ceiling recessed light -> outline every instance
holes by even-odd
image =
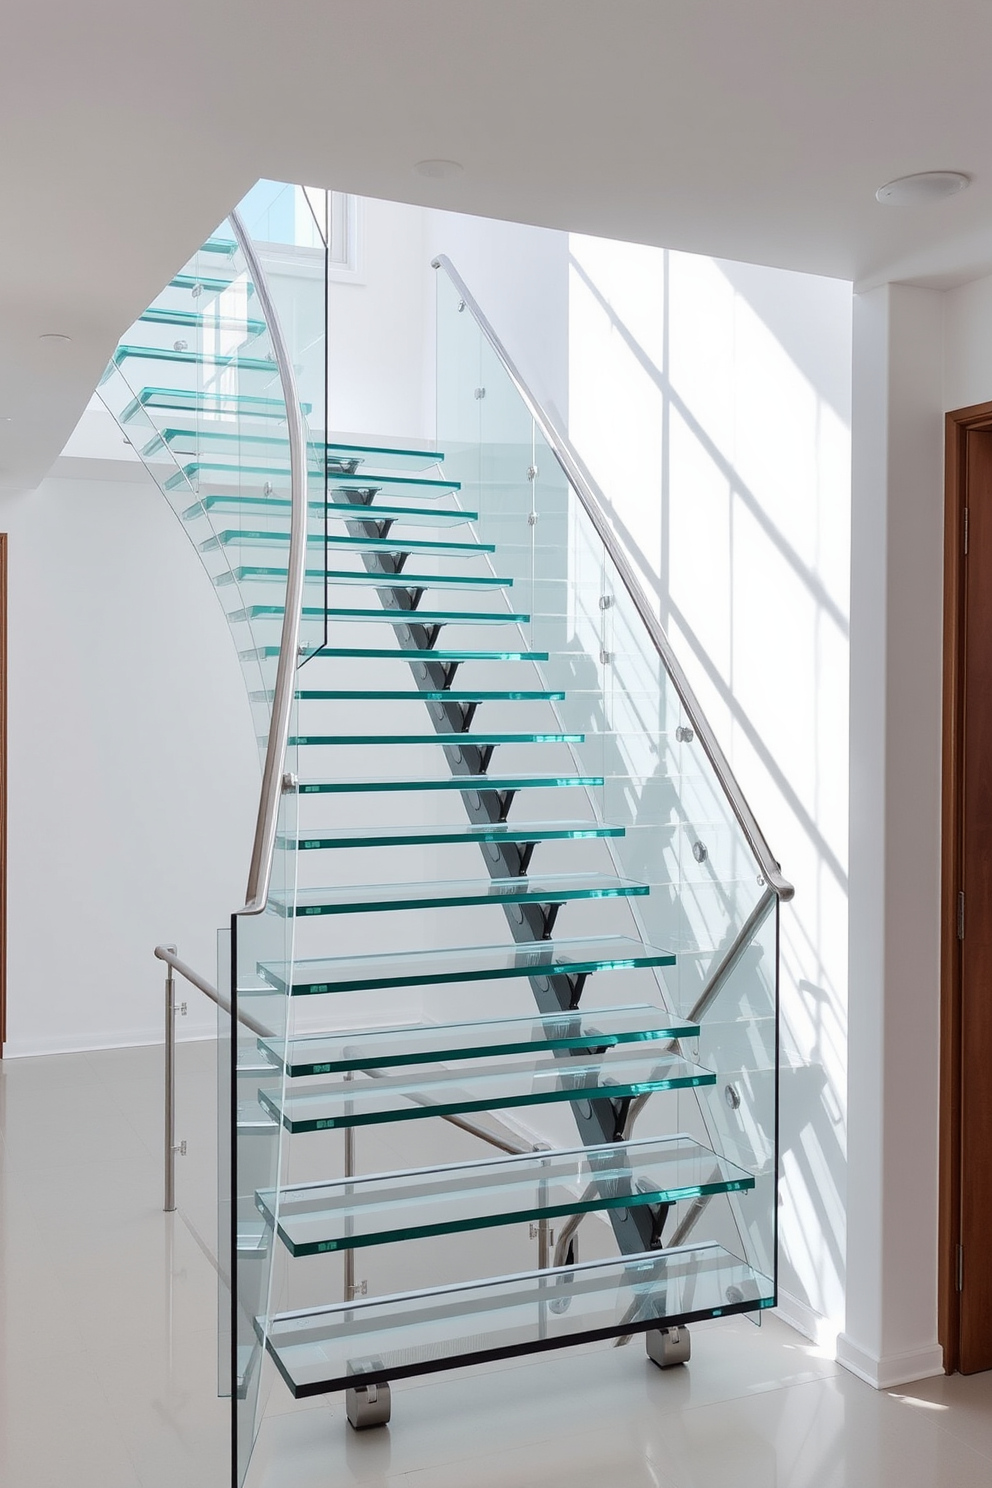
[[[69,345],[72,339],[70,336],[60,333],[44,333],[38,336],[38,340],[44,345],[52,347]]]
[[[419,161],[414,167],[417,174],[432,179],[449,179],[460,175],[463,171],[463,166],[456,161],[441,159]]]
[[[894,206],[912,206],[929,204],[959,193],[970,185],[971,178],[964,173],[953,171],[929,171],[901,177],[887,183],[876,191],[876,199],[882,204]]]

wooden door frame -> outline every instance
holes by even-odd
[[[962,691],[965,512],[967,504],[967,443],[969,432],[992,431],[992,401],[947,413],[945,421],[944,604],[941,871],[940,1069],[938,1311],[938,1333],[947,1373],[957,1370],[960,1360],[960,1294],[957,1289],[957,1249],[960,1239],[961,1189],[961,1045],[962,1023],[961,944],[958,938],[958,893],[961,886],[961,803],[963,787],[963,700]]]

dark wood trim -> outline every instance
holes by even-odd
[[[992,429],[992,402],[948,412],[945,423],[944,601],[941,867],[940,1120],[939,1142],[940,1158],[938,1284],[939,1339],[943,1349],[945,1371],[952,1372],[959,1367],[960,1311],[957,1287],[957,1247],[960,1237],[961,1191],[961,964],[957,925],[957,897],[961,881],[961,819],[963,711],[962,681],[964,636],[962,619],[965,596],[963,563],[964,513],[967,502],[967,444],[969,432]]]
[[[7,836],[8,796],[7,771],[7,696],[8,680],[7,657],[8,611],[8,535],[0,532],[0,1058],[2,1058],[6,1032],[7,986]]]

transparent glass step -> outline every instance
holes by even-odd
[[[112,367],[120,368],[129,361],[166,362],[188,366],[204,366],[242,374],[251,373],[260,373],[274,380],[278,379],[278,368],[273,360],[234,353],[208,353],[195,350],[145,346],[133,344],[122,344],[117,347],[111,362]]]
[[[649,886],[603,873],[574,874],[484,879],[364,885],[337,887],[298,888],[288,893],[274,892],[269,895],[269,910],[284,916],[312,916],[470,906],[517,904],[560,905],[572,901],[646,896]]]
[[[196,332],[207,326],[210,330],[241,333],[245,340],[262,335],[266,329],[265,321],[241,317],[234,317],[153,305],[138,318],[139,322],[175,326]],[[143,453],[154,453],[150,445]]]
[[[399,661],[413,663],[417,661],[460,664],[473,661],[488,662],[547,661],[547,652],[514,650],[475,650],[441,647],[425,649],[390,647],[341,647],[321,646],[309,648],[308,662],[331,661],[347,657]],[[262,645],[239,653],[241,660],[265,660],[280,656],[279,645]]]
[[[464,1064],[453,1070],[430,1067],[419,1073],[382,1074],[374,1078],[332,1081],[315,1086],[309,1084],[301,1093],[258,1090],[258,1099],[264,1113],[281,1122],[286,1131],[294,1135],[476,1111],[488,1111],[554,1103],[605,1100],[619,1101],[656,1091],[693,1088],[715,1084],[715,1074],[673,1053],[661,1053],[650,1047],[634,1052],[628,1046],[595,1056],[583,1054],[565,1059],[514,1056],[512,1062],[492,1066]]]
[[[286,423],[286,406],[283,398],[254,395],[153,387],[145,387],[139,391],[120,416],[121,422],[126,424],[138,419],[143,421],[145,411],[190,411],[214,417],[224,416],[261,418]],[[305,402],[300,405],[305,415],[312,411],[312,404]]]
[[[512,587],[512,578],[489,575],[418,573],[404,571],[390,584],[390,576],[362,570],[343,570],[315,568],[304,571],[306,583],[333,586],[357,586],[390,592],[395,589],[411,592],[430,589],[457,590],[466,588],[481,589],[506,589]],[[270,565],[239,565],[213,578],[218,587],[232,583],[245,584],[256,582],[286,584],[287,568]]]
[[[204,425],[175,423],[160,430],[143,453],[150,456],[167,447],[177,454],[198,455],[206,449],[244,451],[286,459],[288,452],[288,438],[262,429],[256,431],[242,424],[236,429],[212,428]],[[321,458],[326,459],[329,470],[341,474],[354,474],[356,468],[371,463],[388,469],[393,461],[420,469],[428,469],[444,462],[444,453],[408,448],[329,442],[311,438],[308,445],[310,456],[319,464]]]
[[[443,611],[427,608],[411,611],[359,608],[305,606],[302,610],[303,619],[322,619],[325,615],[331,620],[378,624],[405,625],[417,624],[429,628],[438,628],[449,625],[489,625],[526,624],[530,617],[526,614],[501,611]],[[227,613],[230,622],[244,622],[268,618],[282,618],[285,612],[284,606],[276,605],[255,604]]]
[[[460,481],[420,475],[372,474],[361,473],[353,475],[332,475],[325,488],[332,493],[353,492],[357,494],[384,491],[391,495],[406,493],[437,496],[454,494],[461,489]],[[247,476],[257,476],[267,481],[278,480],[289,482],[290,468],[225,462],[196,460],[185,464],[177,475],[166,482],[166,490],[182,484],[230,484],[223,479],[232,475],[240,486]],[[246,358],[235,357],[239,370],[263,370],[274,366],[270,363],[246,367]],[[310,470],[309,485],[325,489],[323,472]],[[158,350],[153,348],[121,348],[132,354]],[[168,353],[172,359],[198,355],[190,352]],[[213,359],[221,366],[226,360],[222,357]],[[363,503],[355,503],[360,510]]]
[[[292,736],[289,742],[291,746],[343,747],[389,745],[424,746],[438,744],[451,748],[473,747],[480,748],[494,748],[499,745],[583,743],[584,735],[557,733],[492,733],[474,731],[461,733],[432,733],[397,735],[320,735]],[[479,838],[470,840],[496,840]]]
[[[564,692],[549,690],[531,690],[509,689],[505,690],[427,689],[381,689],[344,690],[304,689],[297,692],[297,699],[314,701],[347,700],[392,701],[415,699],[422,701],[447,702],[465,706],[480,705],[488,701],[561,701],[565,696]]]
[[[537,1016],[486,1019],[447,1024],[427,1023],[326,1034],[313,1034],[286,1040],[271,1038],[258,1040],[266,1062],[294,1078],[458,1060],[498,1057],[559,1049],[601,1051],[623,1044],[697,1037],[700,1028],[656,1006],[640,1004],[611,1008],[588,1008]]]
[[[377,793],[438,790],[466,792],[512,794],[519,790],[602,786],[602,776],[584,775],[559,775],[487,774],[433,778],[358,778],[332,781],[320,780],[300,780],[298,788],[300,794]]]
[[[256,1193],[256,1206],[295,1258],[431,1236],[591,1212],[663,1204],[754,1188],[753,1175],[685,1134],[549,1152],[508,1155],[477,1162],[384,1173]]]
[[[340,828],[335,825],[317,827],[312,824],[292,835],[277,837],[277,847],[294,851],[307,851],[343,848],[403,846],[411,845],[500,842],[523,844],[560,840],[617,837],[624,834],[624,828],[590,821],[562,821],[554,822],[511,824],[507,823],[481,824],[471,823],[448,826],[433,824],[391,827],[385,826]]]
[[[409,951],[366,956],[296,960],[290,968],[284,963],[260,961],[256,969],[261,982],[284,995],[304,996],[383,988],[553,976],[584,977],[600,972],[672,966],[677,961],[674,952],[621,936],[603,936],[426,951]],[[239,997],[258,995],[259,988],[247,987],[239,991]]]
[[[332,534],[312,533],[307,538],[308,547],[313,551],[325,549],[350,551],[357,553],[388,553],[393,554],[415,552],[455,555],[466,557],[494,552],[495,546],[477,542],[432,541],[402,537],[373,538]],[[289,531],[245,530],[223,530],[200,543],[199,550],[205,552],[236,546],[282,547],[289,544]],[[383,579],[394,576],[380,575],[379,587],[390,587]]]
[[[321,498],[307,503],[312,520],[323,520],[324,516],[333,521],[383,522],[450,527],[474,522],[478,516],[477,512],[437,506],[427,507],[391,505],[367,505],[345,502],[326,502]],[[207,495],[182,512],[183,520],[192,521],[211,511],[239,513],[247,519],[251,514],[281,516],[291,509],[290,498],[271,496],[256,497],[230,493]]]
[[[170,282],[169,287],[192,292],[219,294],[229,290],[232,282],[231,278],[224,278],[193,272],[185,271],[176,275]],[[252,296],[255,292],[254,285],[249,282],[245,285],[248,296]]]
[[[775,1306],[775,1283],[716,1244],[706,1243],[554,1269],[280,1314],[257,1322],[256,1328],[293,1395],[298,1398],[452,1368],[458,1365],[568,1346],[575,1343]]]

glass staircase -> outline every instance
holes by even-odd
[[[183,524],[225,611],[246,681],[264,772],[249,901],[231,922],[230,1171],[222,1198],[224,1273],[231,1283],[229,1355],[234,1432],[232,1483],[243,1483],[269,1391],[284,1384],[297,1398],[344,1390],[354,1426],[388,1420],[392,1379],[641,1332],[656,1363],[685,1359],[687,1322],[774,1306],[776,1268],[778,907],[790,894],[568,444],[530,394],[454,269],[438,262],[438,446],[334,435],[327,414],[327,281],[266,273],[247,198],[122,339],[102,382],[100,395]],[[445,1158],[447,1122],[480,1143],[472,1161]],[[381,1155],[406,1154],[380,1171],[360,1171],[359,1127]],[[372,1269],[361,1288],[353,1270],[359,1252]]]

